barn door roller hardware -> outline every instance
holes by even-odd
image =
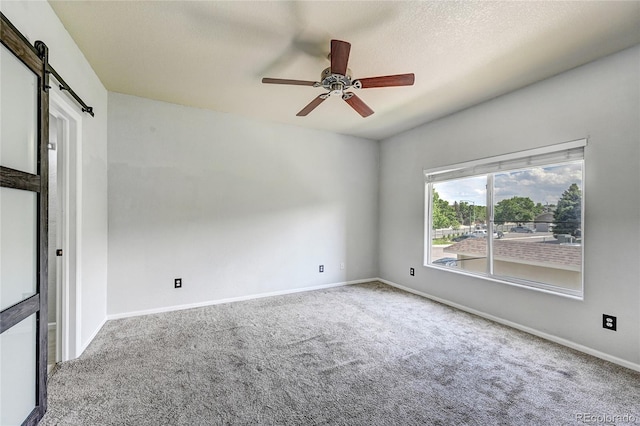
[[[44,89],[47,90],[51,87],[49,84],[49,75],[52,75],[58,83],[60,91],[67,91],[78,103],[82,107],[82,111],[87,113],[94,117],[93,107],[88,106],[64,80],[48,62],[48,48],[44,42],[37,40],[34,45],[37,54],[43,61],[45,74]]]
[[[39,40],[32,46],[28,39],[19,31],[15,27],[5,16],[5,15],[0,12],[0,16],[2,19],[2,25],[6,25],[10,27],[17,36],[42,60],[43,64],[44,78],[42,82],[42,89],[46,91],[51,87],[49,84],[49,76],[52,75],[59,84],[59,89],[62,91],[67,91],[78,103],[82,107],[82,111],[87,113],[94,117],[93,107],[88,106],[71,88],[49,63],[48,60],[48,48],[45,43]]]

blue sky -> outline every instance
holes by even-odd
[[[496,174],[494,182],[495,202],[515,196],[531,198],[535,203],[550,204],[556,204],[561,195],[572,183],[576,183],[582,190],[582,163],[569,163],[556,166],[546,167],[539,167]],[[486,205],[486,177],[472,177],[446,182],[438,183],[434,185],[441,198],[447,200],[451,205],[455,201],[473,201],[477,205]]]

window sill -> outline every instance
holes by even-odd
[[[467,272],[467,271],[456,269],[450,267],[430,264],[422,266],[431,269],[439,270],[487,281],[540,292],[579,301],[584,301],[584,296],[583,291],[573,290],[547,285],[540,283],[530,283],[526,281],[501,279],[499,277]]]

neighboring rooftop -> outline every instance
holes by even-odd
[[[582,260],[582,247],[575,245],[551,244],[539,242],[528,242],[516,240],[493,240],[494,260],[525,264],[567,270],[580,271]],[[487,257],[487,240],[483,238],[469,238],[443,249],[447,253],[453,253],[464,256],[473,257]]]

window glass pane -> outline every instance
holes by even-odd
[[[487,273],[486,184],[486,177],[481,176],[434,183],[432,199],[432,223],[431,260],[432,264],[473,272]]]
[[[0,425],[20,425],[28,416],[35,406],[36,390],[36,367],[36,314],[33,314],[0,335]]]
[[[36,293],[37,261],[37,193],[3,187],[0,190],[0,233],[1,237],[0,250],[0,311],[35,294]]]
[[[0,44],[0,165],[29,173],[36,174],[37,154],[37,111],[38,80],[36,75],[13,55],[6,47]]]
[[[525,280],[575,290],[582,290],[582,161],[544,167],[536,167],[503,173],[499,173],[494,176],[494,229],[503,233],[504,237],[493,241],[493,269],[494,275]]]

